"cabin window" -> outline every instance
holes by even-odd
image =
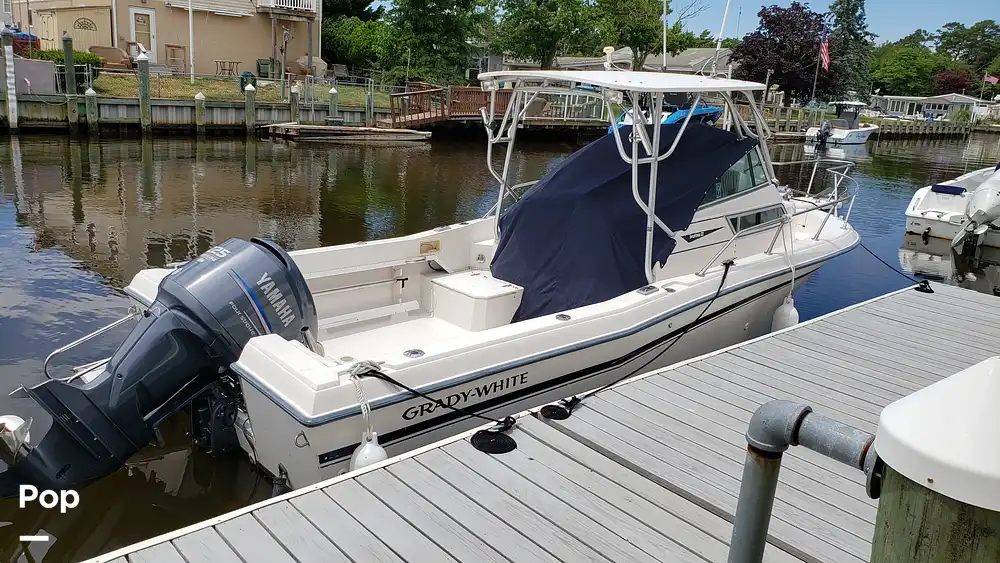
[[[703,200],[702,205],[733,196],[741,192],[749,190],[768,182],[759,154],[755,148],[731,166],[709,190]]]
[[[737,232],[753,227],[773,221],[785,214],[785,210],[783,206],[777,206],[756,211],[736,217],[732,217],[729,219],[734,231]]]

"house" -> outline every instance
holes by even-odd
[[[322,0],[84,0],[12,0],[12,19],[39,37],[43,49],[60,49],[63,32],[72,36],[75,50],[86,51],[93,46],[114,46],[136,57],[142,49],[155,66],[168,67],[176,72],[189,73],[189,6],[192,14],[194,67],[195,74],[214,75],[223,70],[219,61],[229,61],[225,69],[239,74],[245,71],[257,72],[257,59],[281,60],[287,30],[287,59],[289,63],[309,54],[319,59]]]
[[[971,115],[985,116],[989,110],[991,102],[962,94],[952,93],[935,96],[907,96],[877,95],[872,97],[871,105],[880,109],[888,115],[942,118],[949,118],[966,109]]]

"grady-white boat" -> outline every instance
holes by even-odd
[[[967,173],[951,180],[924,187],[915,192],[905,212],[907,233],[919,235],[925,239],[936,238],[949,240],[956,247],[971,245],[960,252],[967,253],[975,247],[1000,247],[1000,163],[993,167],[984,168]]]
[[[488,128],[487,162],[500,185],[497,203],[487,216],[397,238],[286,252],[270,241],[231,239],[181,266],[140,271],[125,290],[135,303],[136,326],[111,358],[78,368],[72,375],[16,391],[40,404],[55,420],[43,437],[19,416],[4,416],[0,452],[9,469],[0,477],[0,492],[10,495],[18,482],[53,488],[76,487],[116,470],[141,446],[158,438],[157,424],[181,409],[191,410],[194,438],[216,452],[238,447],[283,486],[297,488],[376,460],[380,443],[391,456],[482,424],[481,416],[496,419],[757,336],[797,321],[789,295],[823,264],[859,244],[859,236],[848,223],[854,191],[844,189],[851,163],[826,161],[804,192],[779,187],[764,139],[753,131],[768,132],[752,94],[764,85],[720,78],[627,71],[581,72],[539,70],[480,74],[491,105],[482,111]],[[577,151],[537,183],[512,185],[510,158],[523,110],[537,93],[571,92],[576,84],[594,85],[606,106],[648,93],[653,103],[647,125],[620,128]],[[725,100],[733,117],[731,131],[689,121],[659,126],[664,93],[712,93]],[[514,84],[511,101],[497,120],[498,83]],[[734,96],[751,106],[756,128],[747,125],[734,106]],[[506,144],[503,170],[493,171],[493,148]],[[834,179],[833,188],[814,194],[823,176]],[[101,329],[53,355],[105,330]]]
[[[873,133],[879,129],[876,125],[868,123],[859,123],[860,110],[867,105],[863,103],[851,101],[830,102],[836,108],[837,118],[826,121],[818,127],[809,127],[806,132],[806,141],[810,143],[842,145],[864,144]]]

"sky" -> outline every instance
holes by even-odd
[[[933,32],[945,23],[957,21],[968,26],[984,19],[1000,20],[1000,14],[997,10],[997,0],[866,0],[866,11],[869,30],[878,36],[877,43],[897,40],[920,28]],[[788,6],[792,0],[731,0],[729,17],[726,24],[725,37],[737,37],[737,19],[739,19],[739,36],[744,35],[756,28],[758,22],[756,14],[762,7],[771,5]],[[727,0],[702,0],[707,9],[698,16],[687,21],[685,27],[697,34],[708,28],[713,36],[720,30]],[[830,0],[814,0],[808,3],[810,9],[817,11],[827,11]],[[670,0],[674,10],[685,5],[691,0]],[[742,7],[742,17],[737,17]]]

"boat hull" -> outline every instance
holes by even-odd
[[[905,212],[906,233],[937,239],[953,240],[964,228],[968,220],[966,209],[973,192],[996,169],[992,168],[983,168],[958,177],[941,185],[966,189],[960,193],[945,193],[933,190],[931,185],[921,188],[915,192]],[[990,247],[1000,247],[1000,231],[991,229],[985,233],[983,245]],[[1000,224],[994,221],[994,226],[1000,229]]]
[[[865,127],[865,128],[845,130],[835,129],[827,140],[827,144],[838,145],[860,145],[865,144],[873,133],[878,130],[878,126]],[[819,127],[812,127],[806,130],[806,138],[807,142],[813,143],[817,142],[817,136],[819,132]]]
[[[609,341],[490,374],[433,392],[431,397],[490,418],[499,418],[601,387],[622,378],[654,370],[768,333],[773,313],[787,295],[792,273],[786,270],[759,283],[721,294],[712,304],[700,303],[660,320],[641,331]],[[295,489],[348,471],[350,456],[361,440],[364,425],[360,415],[311,426],[303,424],[283,409],[266,391],[245,376],[241,383],[257,441],[247,452],[272,473],[284,472]],[[436,405],[424,398],[416,397],[372,410],[371,422],[389,456],[395,456],[484,424],[485,420]],[[795,284],[798,288],[826,260],[797,269]],[[268,436],[285,436],[285,440],[261,439],[263,428]]]

